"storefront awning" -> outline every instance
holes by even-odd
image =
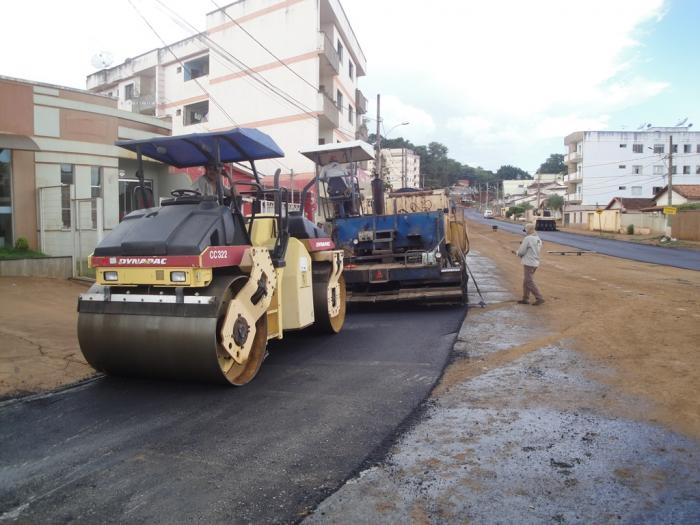
[[[38,145],[30,138],[24,135],[10,134],[0,132],[0,149],[22,150],[33,151],[39,151],[40,149]]]

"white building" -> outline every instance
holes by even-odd
[[[258,128],[272,136],[286,153],[285,159],[260,162],[260,172],[271,175],[279,166],[285,174],[294,169],[295,181],[313,173],[314,165],[297,151],[311,145],[352,140],[365,132],[362,115],[366,112],[366,100],[358,88],[358,78],[365,75],[366,59],[339,0],[240,0],[206,15],[206,31],[163,48],[150,51],[111,68],[99,71],[87,77],[87,88],[94,92],[119,98],[119,108],[143,114],[172,118],[173,134],[221,130],[237,126]]]
[[[397,190],[401,188],[420,188],[421,184],[420,173],[420,156],[416,154],[413,150],[405,148],[389,148],[381,150],[382,160],[382,171],[386,182],[390,185],[393,190]],[[374,161],[369,161],[368,166],[368,171],[373,172],[374,168]]]
[[[667,184],[669,139],[673,139],[673,160],[672,171],[674,184],[700,184],[700,132],[689,131],[689,127],[653,127],[636,131],[578,131],[567,136],[564,141],[567,148],[565,161],[569,170],[564,181],[568,188],[564,219],[565,224],[586,224],[587,211],[593,210],[598,206],[603,207],[615,197],[651,198],[661,188]]]

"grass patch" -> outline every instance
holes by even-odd
[[[28,250],[16,249],[17,248],[0,247],[0,260],[9,260],[31,258],[42,258],[47,256],[40,252],[27,249]]]

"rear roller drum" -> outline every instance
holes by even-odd
[[[331,286],[331,278],[332,266],[327,263],[315,263],[313,271],[313,292],[314,314],[315,318],[314,327],[319,332],[334,334],[340,332],[344,324],[346,312],[346,290],[344,277],[341,273],[335,286]]]

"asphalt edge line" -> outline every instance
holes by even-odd
[[[98,373],[90,377],[47,391],[43,392],[22,394],[5,398],[0,400],[0,409],[17,404],[21,404],[65,394],[73,391],[77,391],[88,386],[93,383],[104,378],[106,374]]]
[[[454,335],[447,357],[437,377],[423,398],[398,424],[395,428],[376,445],[355,469],[354,469],[334,487],[321,492],[319,498],[312,504],[302,510],[303,515],[299,515],[295,520],[288,522],[293,525],[297,525],[314,513],[321,503],[337,492],[351,480],[355,478],[362,472],[379,465],[386,460],[392,448],[400,439],[417,425],[425,414],[436,402],[432,395],[444,376],[445,371],[458,357],[455,350],[461,327],[468,320],[470,310],[479,306],[467,305],[465,315]]]

